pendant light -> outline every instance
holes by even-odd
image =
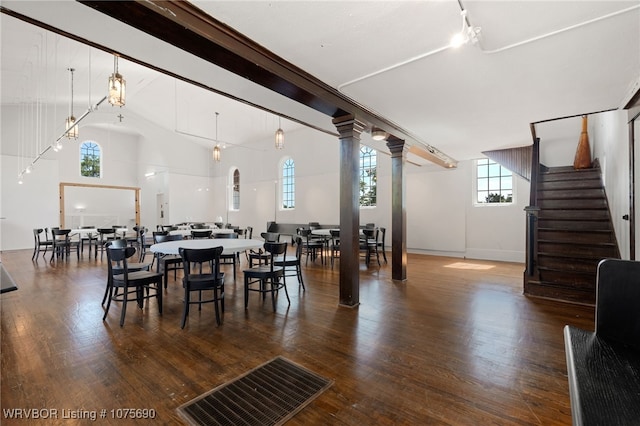
[[[118,56],[114,54],[114,71],[109,78],[109,89],[108,102],[114,106],[118,106],[121,107],[125,105],[125,96],[126,82],[123,77],[123,76],[118,73]]]
[[[67,68],[70,72],[70,77],[71,95],[69,107],[69,117],[66,118],[65,123],[66,135],[68,139],[77,139],[79,134],[78,127],[75,123],[76,123],[76,119],[73,114],[73,74],[75,70],[74,68]],[[59,141],[55,148],[60,149],[63,147]]]
[[[215,138],[216,144],[213,150],[213,160],[217,162],[220,162],[221,158],[221,153],[220,146],[218,142],[218,117],[219,113],[217,112],[216,111],[215,134]]]
[[[279,127],[277,131],[275,133],[275,145],[276,149],[283,149],[284,147],[284,133],[281,127],[281,119],[279,116]]]

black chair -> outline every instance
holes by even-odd
[[[182,268],[182,259],[179,255],[156,253],[155,257],[158,262],[156,266],[158,272],[162,272],[164,279],[164,287],[168,288],[168,275],[170,271],[174,271],[174,280],[177,280],[177,271]],[[178,241],[183,239],[182,235],[164,235],[161,233],[154,233],[154,243],[160,243],[170,241]]]
[[[37,229],[33,229],[34,241],[34,251],[32,256],[32,260],[37,259],[42,247],[44,247],[43,257],[45,256],[47,251],[49,247],[53,247],[53,241],[48,239],[48,229],[39,228]],[[42,234],[44,234],[44,241],[42,238]]]
[[[89,257],[91,254],[91,247],[97,245],[98,241],[98,235],[96,230],[97,233],[91,232],[84,233],[80,235],[80,250],[84,255],[84,247],[86,243],[88,246]],[[83,226],[79,229],[94,229],[94,226]]]
[[[191,232],[191,238],[194,239],[208,239],[212,237],[212,230],[208,229],[209,230],[201,229],[192,229]]]
[[[272,299],[273,310],[276,311],[276,295],[280,289],[284,289],[289,306],[290,301],[286,286],[286,280],[283,267],[274,266],[274,258],[286,254],[287,242],[281,242],[274,243],[266,242],[264,245],[265,252],[269,254],[270,260],[268,265],[260,265],[244,270],[244,290],[245,310],[248,306],[248,299],[250,291],[258,292],[262,294],[264,300],[266,293],[271,293]],[[258,283],[258,287],[252,287]]]
[[[320,240],[312,238],[311,229],[299,228],[298,233],[304,240],[304,247],[303,252],[306,256],[306,263],[307,265],[310,256],[314,262],[316,258],[320,257],[322,265],[324,262],[324,240]]]
[[[143,270],[150,271],[152,265],[151,263],[133,262],[127,262],[129,272],[131,272]],[[117,240],[109,241],[105,243],[105,251],[109,248],[127,248],[127,241],[122,239]],[[102,303],[103,307],[104,304],[111,291],[112,285],[109,274],[105,291],[103,298]],[[113,273],[116,274],[122,273],[122,263],[117,262],[113,265]]]
[[[365,235],[359,239],[359,243],[361,252],[364,252],[366,264],[369,265],[370,259],[372,254],[375,255],[379,266],[381,265],[377,249],[378,245],[378,236],[379,232],[377,229],[365,228],[361,232]]]
[[[189,306],[192,304],[197,304],[200,311],[203,303],[214,303],[214,306],[217,325],[221,325],[222,321],[220,312],[224,313],[224,273],[219,271],[220,257],[224,247],[219,247],[200,249],[193,249],[179,248],[179,253],[183,260],[184,275],[183,280],[183,286],[185,290],[183,314],[181,324],[181,328],[185,327],[187,317],[189,313]],[[203,273],[201,264],[206,262],[213,265],[210,273]],[[202,292],[207,290],[213,290],[213,296],[209,299],[202,300]],[[200,264],[200,268],[199,273],[192,273],[191,264]],[[198,291],[198,301],[191,301],[191,292]],[[220,302],[220,309],[217,303]]]
[[[145,258],[147,253],[147,249],[149,249],[153,243],[153,239],[148,238],[148,229],[144,227],[138,232],[138,240],[139,238],[138,244],[140,256],[138,261],[143,262]],[[153,260],[152,263],[153,266]],[[154,259],[155,261],[155,256]]]
[[[114,228],[97,228],[98,236],[98,240],[95,248],[94,257],[97,259],[98,250],[100,252],[101,261],[105,250],[106,249],[105,244],[109,241],[114,240],[116,236]]]
[[[66,229],[52,228],[52,255],[50,259],[51,263],[54,259],[54,257],[64,259],[66,255],[67,261],[73,247],[75,248],[78,260],[80,255],[79,249],[80,245],[80,240],[72,240],[70,235],[71,229]]]
[[[270,256],[261,249],[255,250],[251,249],[248,253],[248,257],[249,267],[253,267],[254,262],[257,262],[258,265],[265,264],[269,263]],[[279,242],[280,238],[280,234],[272,232],[261,232],[261,238],[266,242]]]
[[[385,248],[386,233],[386,229],[385,227],[381,227],[379,228],[380,234],[380,238],[377,245],[379,253],[380,252],[382,252],[383,258],[385,263],[388,263],[387,260]]]
[[[225,265],[232,264],[233,266],[233,276],[235,282],[236,276],[236,264],[240,261],[236,253],[232,253],[228,254],[220,254],[220,263]],[[214,235],[214,239],[237,239],[238,235],[235,233],[217,233]]]
[[[340,259],[340,231],[336,229],[332,229],[328,232],[330,232],[331,237],[329,250],[331,259],[331,267],[333,270],[334,263],[334,259]]]
[[[294,241],[296,250],[294,256],[288,255],[281,257],[274,258],[274,266],[279,267],[284,267],[284,276],[296,276],[299,283],[302,286],[303,290],[306,290],[303,280],[301,265],[301,261],[303,248],[303,243],[302,238],[298,236]]]
[[[104,322],[108,314],[110,307],[112,301],[123,301],[120,320],[120,326],[123,326],[126,313],[126,309],[128,301],[136,301],[140,309],[142,309],[144,300],[153,297],[157,299],[159,313],[162,315],[162,274],[144,270],[130,271],[127,260],[135,255],[136,250],[135,247],[114,248],[115,247],[104,247],[107,252],[108,266],[108,280],[110,283],[108,290],[108,300],[103,319]],[[117,294],[114,290],[120,288],[123,290],[121,294]],[[135,295],[134,299],[129,297]]]

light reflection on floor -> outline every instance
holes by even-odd
[[[449,268],[467,270],[488,270],[494,268],[494,265],[484,264],[479,264],[464,262],[456,262],[448,265],[444,265],[444,267]]]

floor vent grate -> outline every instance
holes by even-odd
[[[277,357],[272,360],[254,369],[235,379],[199,396],[178,408],[179,414],[192,425],[281,425],[333,384],[333,381],[324,378],[282,357]]]

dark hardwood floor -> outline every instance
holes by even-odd
[[[1,295],[1,425],[28,424],[29,420],[8,420],[6,409],[57,409],[59,418],[41,424],[182,424],[175,408],[280,354],[336,383],[287,423],[293,425],[569,425],[571,418],[562,329],[565,323],[593,330],[594,308],[528,298],[522,295],[523,265],[409,254],[406,283],[392,282],[390,265],[361,267],[360,306],[353,309],[338,306],[338,267],[304,266],[305,293],[292,278],[287,281],[292,305],[287,309],[285,296],[281,293],[275,315],[270,304],[253,293],[247,311],[243,308],[242,273],[234,280],[229,266],[226,281],[226,308],[223,325],[216,328],[212,305],[191,311],[186,328],[180,329],[182,286],[170,278],[161,318],[154,300],[142,310],[130,303],[124,327],[119,327],[120,304],[114,303],[104,323],[101,303],[106,277],[106,261],[83,258],[49,264],[48,259],[32,263],[30,250],[2,252],[2,262],[20,289]],[[152,409],[157,413],[154,420],[126,421],[112,418],[110,410],[123,408]],[[62,411],[98,410],[98,421],[62,419]],[[101,409],[107,409],[106,419],[99,419]]]

